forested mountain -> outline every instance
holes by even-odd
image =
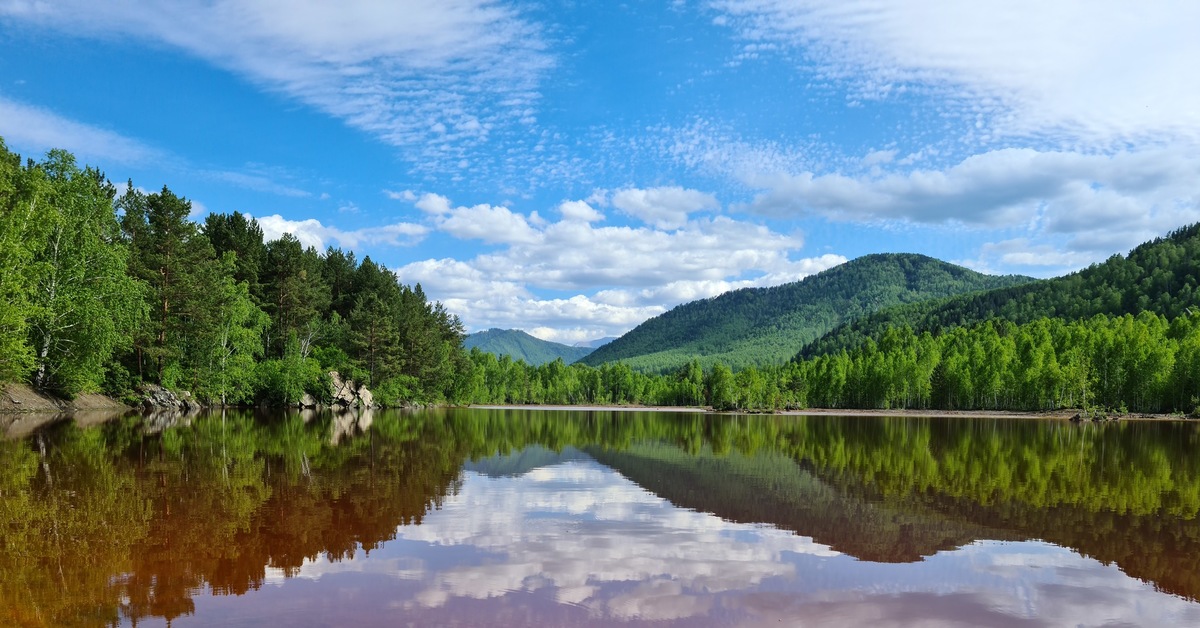
[[[912,254],[869,254],[800,281],[768,288],[750,288],[728,292],[713,298],[686,303],[650,320],[580,361],[592,365],[619,360],[642,371],[663,372],[675,369],[698,357],[706,366],[719,361],[734,369],[781,363],[792,357],[798,349],[841,323],[887,307],[1028,282],[1032,279],[1018,276],[988,276],[922,255]]]
[[[507,355],[514,360],[522,360],[534,367],[560,359],[569,364],[591,353],[593,349],[586,347],[574,347],[539,339],[521,330],[504,330],[495,328],[468,335],[464,340],[463,345],[465,349],[475,348],[499,356]]]
[[[998,319],[1023,324],[1042,318],[1078,320],[1101,314],[1112,316],[1150,312],[1171,319],[1200,310],[1200,226],[1200,222],[1136,247],[1126,256],[1114,255],[1104,262],[1065,276],[933,301],[894,306],[856,319],[850,319],[804,347],[797,357],[805,359],[859,346],[868,337],[878,341],[888,327],[908,327],[918,334],[927,331],[935,333],[954,327],[975,325],[988,320]]]

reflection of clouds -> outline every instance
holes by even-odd
[[[436,607],[455,597],[486,599],[515,591],[554,587],[557,601],[587,606],[596,613],[615,616],[672,619],[706,613],[712,602],[710,594],[753,586],[770,577],[794,575],[794,565],[781,559],[784,552],[831,556],[837,553],[808,539],[770,528],[725,522],[715,516],[679,509],[596,463],[575,462],[536,469],[519,478],[468,477],[458,495],[447,499],[440,511],[430,514],[421,525],[401,527],[397,537],[442,546],[466,545],[507,559],[504,564],[458,565],[431,574],[416,603]],[[613,591],[614,583],[636,583]]]
[[[336,571],[385,576],[393,585],[377,602],[421,622],[439,623],[460,613],[487,613],[523,604],[533,596],[548,603],[585,609],[592,621],[656,621],[687,624],[904,626],[911,625],[1200,625],[1200,606],[1162,593],[1110,566],[1047,543],[982,541],[911,564],[879,564],[854,560],[806,538],[765,526],[730,523],[712,515],[680,509],[597,463],[576,461],[531,471],[521,477],[492,478],[468,472],[458,495],[448,496],[440,509],[429,513],[422,524],[399,527],[396,539],[366,556],[360,550],[352,561],[332,563],[321,557],[304,565],[300,576],[337,585]],[[546,609],[529,608],[533,618]]]

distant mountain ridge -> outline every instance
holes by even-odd
[[[630,332],[579,360],[593,366],[612,361],[621,361],[636,369],[654,372],[671,371],[695,358],[704,363],[720,361],[735,369],[784,362],[793,357],[798,350],[840,324],[891,306],[1033,282],[1032,278],[1012,275],[1000,276],[986,275],[923,255],[894,253],[867,255],[796,282],[768,288],[749,288],[732,291],[707,299],[689,302],[644,322]]]
[[[593,340],[580,342],[570,345],[574,347],[595,349],[605,345],[617,339],[614,335]]]
[[[591,347],[573,347],[562,344],[539,339],[521,330],[504,330],[495,328],[467,335],[462,345],[468,350],[475,348],[499,356],[506,355],[515,360],[522,360],[531,365],[536,366],[548,363],[560,358],[568,364],[576,361],[594,351]]]

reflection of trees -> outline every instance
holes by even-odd
[[[116,621],[119,588],[111,576],[130,571],[132,550],[146,534],[150,511],[138,497],[134,480],[129,473],[121,473],[110,463],[103,434],[98,430],[78,430],[58,424],[32,448],[22,442],[0,442],[0,458],[4,464],[0,480],[0,622],[4,625],[59,625],[70,622],[101,623]]]
[[[394,414],[363,435],[335,448],[329,445],[330,415],[306,425],[298,416],[263,424],[242,413],[198,419],[190,427],[169,429],[158,436],[143,436],[127,423],[112,423],[101,429],[81,430],[68,425],[40,435],[50,446],[45,475],[36,442],[0,441],[4,466],[0,473],[0,561],[0,625],[58,625],[77,622],[113,623],[120,617],[175,617],[193,612],[192,592],[208,588],[216,594],[240,594],[263,585],[268,567],[294,574],[304,561],[323,554],[334,560],[349,558],[358,548],[371,549],[392,538],[398,525],[417,522],[453,488],[464,456],[433,421],[411,421]]]
[[[531,445],[584,448],[679,505],[705,510],[733,520],[773,523],[867,560],[908,560],[976,538],[1042,538],[1077,549],[1177,594],[1200,598],[1200,579],[1191,567],[1200,553],[1200,461],[1191,455],[1197,440],[1191,425],[1152,423],[1077,426],[1049,422],[811,417],[729,417],[688,413],[580,411],[452,410],[414,413],[382,412],[372,417],[215,415],[197,418],[192,424],[147,435],[135,418],[85,430],[66,423],[48,427],[29,440],[0,443],[0,625],[52,625],[191,613],[194,590],[238,595],[263,585],[269,567],[293,576],[307,558],[344,559],[393,539],[397,525],[416,523],[456,487],[463,461],[519,451]]]

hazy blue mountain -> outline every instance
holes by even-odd
[[[464,340],[465,349],[478,348],[482,351],[492,353],[498,356],[507,355],[516,360],[522,360],[531,365],[539,365],[551,362],[559,358],[568,363],[574,362],[594,351],[589,347],[573,347],[536,338],[521,330],[490,329],[468,335]]]
[[[603,337],[603,338],[575,343],[572,347],[595,349],[605,345],[617,339],[618,338],[614,336]]]

